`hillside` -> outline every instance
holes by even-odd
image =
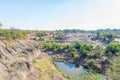
[[[66,80],[61,73],[55,66],[52,62],[50,58],[39,50],[38,48],[39,44],[40,43],[32,40],[22,40],[18,39],[18,40],[11,41],[1,40],[0,43],[0,67],[1,65],[0,70],[0,80],[49,80],[47,79],[52,80]],[[48,71],[48,73],[47,72],[44,76],[44,72],[45,72]],[[50,72],[51,70],[53,74],[49,73],[49,70]],[[45,66],[45,70],[44,68]],[[50,74],[52,75],[49,75]]]

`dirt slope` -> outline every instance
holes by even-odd
[[[39,44],[40,43],[32,40],[16,40],[8,42],[9,41],[1,40],[0,43],[0,80],[66,80],[56,67],[53,64],[50,58],[46,55],[40,52],[40,50],[38,48]],[[48,66],[50,68],[46,68],[45,71],[44,72],[44,68],[44,67],[41,66]],[[53,72],[49,72],[49,75],[46,71],[50,71],[49,70]],[[46,75],[45,75],[42,73],[45,72]],[[41,64],[43,65],[40,66],[40,64]]]

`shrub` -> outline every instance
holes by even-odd
[[[108,45],[106,48],[106,53],[111,52],[113,53],[111,54],[115,54],[120,52],[120,43],[116,42],[112,42],[109,44]]]
[[[96,63],[95,60],[91,59],[92,60],[88,60],[86,64],[86,66],[89,68],[93,68],[91,67],[95,66]]]
[[[89,73],[79,79],[80,80],[106,80],[104,77],[99,74],[90,72]]]
[[[103,48],[101,46],[97,45],[94,50],[94,55],[92,56],[98,56],[103,55]]]
[[[80,49],[81,50],[83,46],[82,47],[82,43],[77,42],[75,43],[74,43],[73,47],[77,49]]]
[[[77,42],[72,44],[67,44],[55,42],[47,42],[49,43],[45,43],[39,47],[43,48],[45,51],[59,52],[58,51],[62,53],[72,53],[72,55],[76,55],[72,57],[78,57],[76,58],[83,57],[92,56],[93,54],[92,55],[93,47],[91,44],[87,43],[81,43]]]
[[[76,60],[80,60],[80,58],[79,54],[75,53],[72,53],[72,55]]]
[[[7,29],[3,30],[2,30],[0,34],[0,35],[4,37],[8,40],[12,40],[20,38],[18,39],[25,39],[26,37],[26,33],[25,32],[21,30],[18,30],[14,29],[16,30],[10,29],[9,30]]]
[[[85,66],[89,69],[94,72],[94,71],[97,72],[101,72],[101,65],[99,64],[97,64],[95,60],[91,59],[92,60],[88,60]]]
[[[81,59],[80,58],[79,54],[78,54],[76,49],[74,48],[72,48],[71,52],[73,57],[77,60]]]

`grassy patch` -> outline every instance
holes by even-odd
[[[120,78],[120,56],[116,56],[118,57],[114,57],[111,64],[109,69],[107,69],[106,74],[106,75],[108,79],[109,80],[119,80]]]
[[[103,77],[99,74],[95,73],[88,73],[88,74],[80,78],[79,80],[104,80],[104,78],[101,78]]]
[[[36,60],[33,61],[35,67],[39,69],[41,74],[41,79],[44,80],[54,79],[61,78],[61,80],[65,80],[68,79],[62,76],[64,76],[63,73],[61,73],[58,69],[53,63],[51,59],[47,56],[43,55],[44,56],[40,59]]]

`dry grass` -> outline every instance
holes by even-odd
[[[60,71],[59,71],[53,63],[51,59],[49,58],[51,57],[49,57],[44,54],[43,56],[42,54],[42,58],[37,60],[34,60],[34,66],[40,70],[41,78],[40,80],[66,80],[66,78],[64,78]]]

